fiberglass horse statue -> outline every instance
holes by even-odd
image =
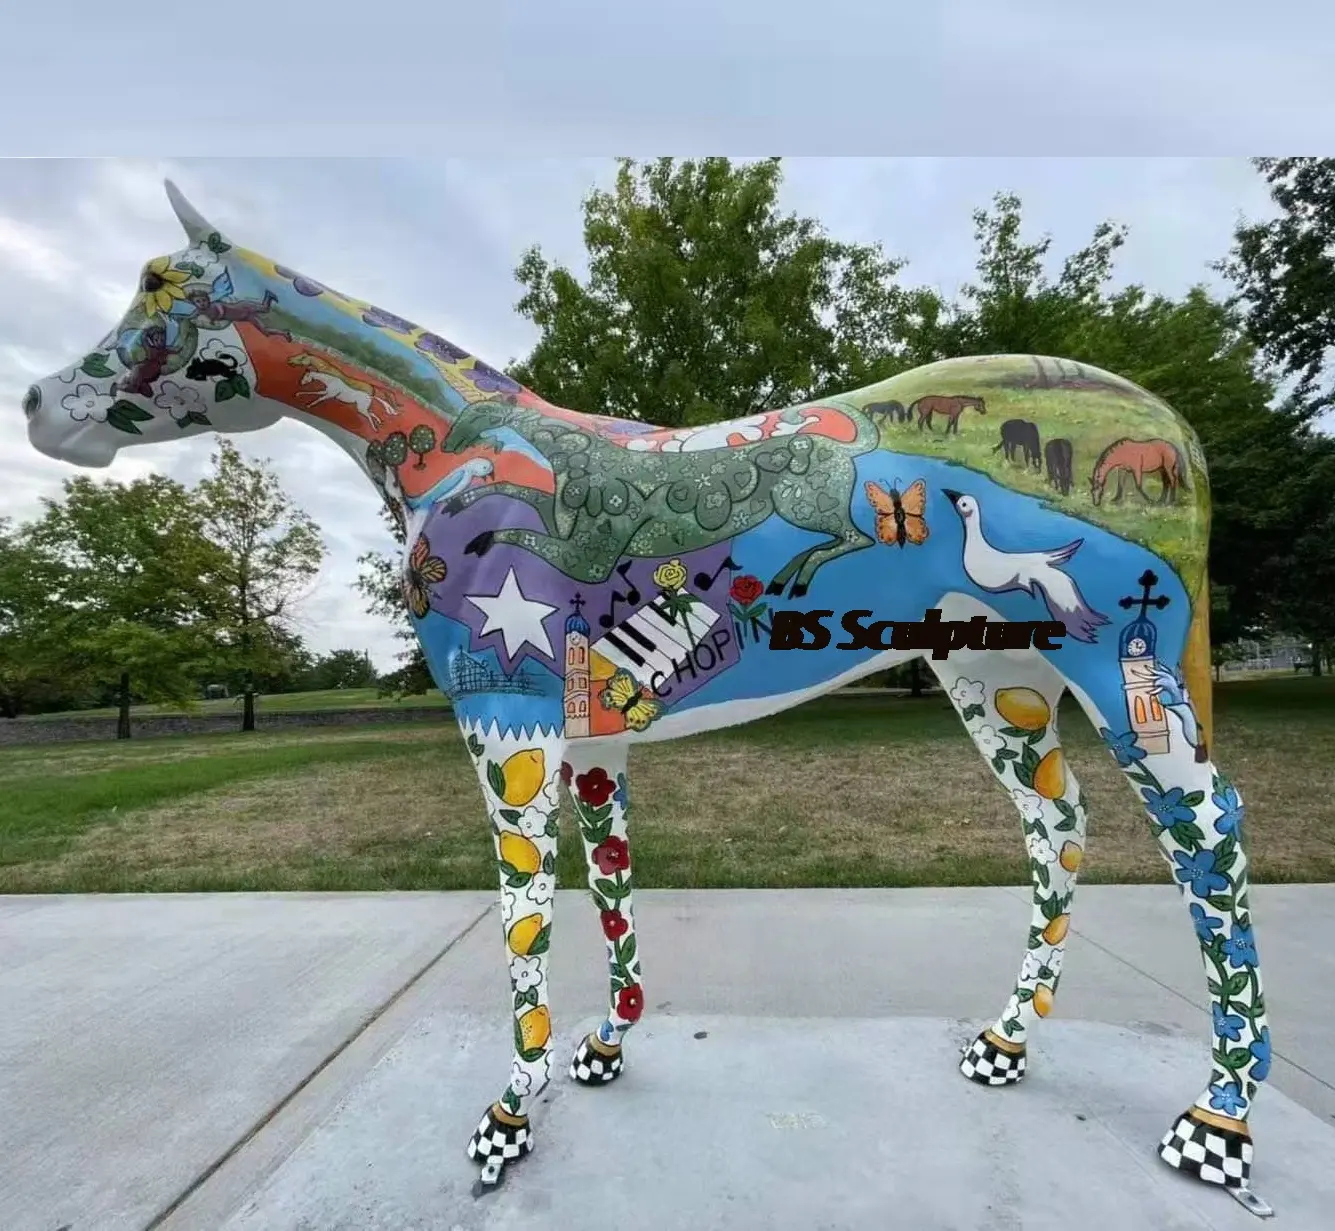
[[[26,392],[29,440],[42,453],[83,466],[107,466],[124,445],[262,428],[286,415],[326,433],[366,472],[404,531],[403,593],[436,682],[451,699],[486,801],[498,860],[515,1040],[510,1079],[467,1145],[488,1186],[534,1146],[528,1113],[552,1074],[547,979],[561,785],[571,796],[611,965],[607,1018],[575,1048],[568,1076],[589,1086],[610,1083],[623,1071],[625,1038],[645,1006],[632,904],[627,751],[634,741],[669,739],[768,716],[894,664],[925,656],[978,748],[1019,810],[1032,873],[1033,905],[1021,971],[1000,1016],[964,1050],[959,1067],[974,1082],[1001,1087],[1024,1078],[1028,1032],[1052,1009],[1086,833],[1086,801],[1064,758],[1055,718],[1069,688],[1136,790],[1188,910],[1205,962],[1216,1035],[1209,1081],[1159,1143],[1162,1160],[1268,1213],[1248,1187],[1252,1150],[1247,1118],[1272,1060],[1248,891],[1240,796],[1210,762],[1206,471],[1194,433],[1162,402],[1126,380],[1081,365],[1026,355],[941,362],[854,392],[721,424],[675,431],[558,408],[445,339],[231,244],[167,184],[189,246],[145,266],[129,313],[92,353]],[[1040,473],[997,460],[982,417],[943,433],[911,431],[911,418],[868,410],[888,403],[1014,413],[1091,459],[1132,429],[1184,464],[1174,481],[1189,498],[1160,506],[1102,503],[1075,485],[1055,494]],[[837,620],[847,638],[834,643],[824,620]]]

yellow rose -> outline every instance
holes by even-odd
[[[657,567],[653,575],[653,582],[661,589],[667,591],[677,591],[685,585],[689,572],[679,559],[675,558]]]

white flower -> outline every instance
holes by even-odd
[[[1005,740],[991,724],[984,724],[973,730],[973,737],[982,754],[989,759],[1006,746]]]
[[[91,420],[104,423],[114,399],[109,396],[98,393],[96,387],[87,383],[77,385],[74,393],[66,395],[61,399],[61,405],[75,421]]]
[[[511,922],[516,918],[520,903],[516,892],[508,887],[502,887],[501,893],[502,901],[502,920],[504,927],[508,929]]]
[[[1060,945],[1052,949],[1046,960],[1046,964],[1052,973],[1054,981],[1060,973],[1064,957],[1064,950]]]
[[[522,835],[530,839],[542,837],[545,833],[547,822],[547,813],[539,807],[530,805],[522,810],[516,822],[517,827]]]
[[[1009,1000],[1002,1015],[1002,1021],[1019,1019],[1021,1009],[1020,1002],[1017,994],[1013,994]]]
[[[528,1095],[531,1089],[532,1083],[531,1075],[523,1068],[519,1062],[515,1061],[512,1065],[509,1084],[514,1093],[521,1097]]]
[[[516,991],[523,992],[540,985],[543,979],[541,958],[535,957],[515,956],[512,960],[510,966],[511,979]]]
[[[1056,858],[1056,853],[1048,839],[1036,833],[1030,833],[1026,839],[1031,860],[1036,863],[1044,865],[1051,864]]]
[[[802,416],[798,422],[786,422],[782,420],[777,421],[771,433],[772,437],[781,437],[798,433],[805,427],[819,422],[819,416],[812,414]]]
[[[555,887],[555,875],[539,872],[534,874],[525,889],[525,896],[536,905],[544,905],[553,899]]]
[[[1036,951],[1031,950],[1025,953],[1020,974],[1020,982],[1025,983],[1033,983],[1039,978],[1039,972],[1045,963],[1043,959],[1039,957]]]
[[[199,393],[196,389],[186,387],[169,380],[164,382],[153,403],[160,409],[167,410],[178,423],[185,421],[193,413],[201,413],[206,409]]]
[[[1041,819],[1043,810],[1043,800],[1036,792],[1020,787],[1015,787],[1011,791],[1014,802],[1021,814],[1024,821],[1034,823]]]
[[[951,687],[949,691],[950,698],[962,709],[967,709],[974,706],[984,706],[986,691],[985,684],[981,681],[972,681],[960,676]]]

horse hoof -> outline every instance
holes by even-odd
[[[775,581],[777,582],[771,582],[766,591],[767,595],[779,595],[783,593],[784,587],[784,583]]]
[[[464,549],[464,554],[472,554],[481,557],[492,547],[495,533],[489,529],[480,533],[471,540]]]
[[[504,1166],[521,1158],[532,1151],[534,1142],[527,1116],[513,1116],[498,1104],[493,1104],[487,1110],[468,1143],[467,1152],[469,1158],[482,1164],[483,1171],[474,1190],[475,1196],[481,1191],[493,1190],[500,1182]]]
[[[1169,1166],[1204,1182],[1232,1189],[1246,1189],[1250,1177],[1253,1149],[1249,1130],[1243,1121],[1233,1121],[1242,1125],[1241,1130],[1226,1126],[1223,1117],[1192,1107],[1181,1115],[1159,1144],[1158,1155]]]
[[[790,598],[795,600],[804,597],[808,591],[808,585],[797,582],[792,588],[790,592]]]
[[[1026,1051],[1023,1044],[1017,1044],[1001,1038],[988,1029],[983,1031],[964,1051],[959,1066],[961,1073],[974,1082],[987,1086],[1000,1086],[1018,1083],[1026,1072]]]
[[[603,1043],[592,1033],[580,1043],[575,1052],[568,1072],[572,1079],[586,1086],[599,1086],[607,1084],[616,1079],[624,1069],[624,1058],[620,1046],[613,1047]]]

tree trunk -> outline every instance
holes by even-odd
[[[923,697],[923,684],[921,674],[921,662],[920,658],[913,658],[909,664],[911,697],[918,698]]]
[[[7,693],[0,693],[0,716],[9,719],[13,719],[19,717],[19,712],[17,703],[13,697]]]
[[[119,684],[119,702],[118,721],[116,739],[131,739],[130,710],[130,677],[128,672],[121,672]]]
[[[1311,672],[1314,677],[1321,677],[1323,674],[1323,668],[1322,661],[1324,653],[1324,646],[1313,642],[1312,651],[1312,655]]]
[[[247,669],[246,676],[246,682],[243,700],[243,715],[241,731],[246,732],[253,732],[255,728],[255,708],[254,701],[255,697],[251,673]]]

